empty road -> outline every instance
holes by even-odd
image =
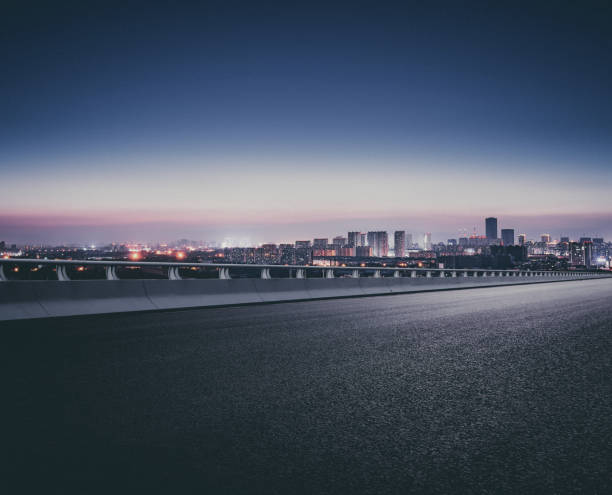
[[[28,493],[44,487],[46,493],[172,492],[217,493],[612,493],[612,278],[555,283],[351,299],[6,323],[0,324],[5,383],[2,408],[9,413],[3,443],[6,493]]]

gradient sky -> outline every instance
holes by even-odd
[[[606,3],[513,2],[493,8],[485,3],[401,2],[218,2],[194,3],[41,2],[2,8],[0,36],[0,173],[0,239],[16,242],[100,242],[114,240],[245,239],[255,243],[337,235],[348,230],[405,229],[416,234],[433,231],[435,241],[458,236],[461,229],[484,231],[484,216],[499,216],[500,225],[533,235],[612,235],[612,11]]]

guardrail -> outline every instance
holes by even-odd
[[[177,262],[158,262],[70,260],[0,259],[0,320],[26,319],[141,311],[194,308],[199,307],[352,297],[454,289],[557,282],[587,278],[610,277],[612,273],[557,271],[410,268],[396,267],[332,267],[285,265],[256,265]],[[30,265],[31,271],[40,266],[51,268],[41,275],[55,278],[42,280],[7,279],[4,267],[12,269]],[[103,279],[70,279],[70,275],[79,273],[79,268],[88,265],[100,267],[94,271]],[[139,267],[141,278],[134,278],[134,272],[125,268]],[[162,271],[148,269],[162,266]],[[122,266],[126,271],[117,273]],[[165,279],[159,279],[160,272]]]
[[[505,277],[584,277],[605,272],[562,270],[526,270],[512,269],[508,270],[490,269],[460,269],[385,267],[363,267],[299,265],[247,264],[180,262],[148,262],[108,260],[63,260],[8,258],[1,258],[0,263],[0,281],[10,280],[3,267],[8,264],[19,265],[34,265],[38,267],[53,266],[59,281],[70,281],[68,267],[103,266],[106,280],[119,280],[117,267],[153,267],[165,269],[169,280],[182,280],[181,268],[215,269],[220,280],[232,279],[232,270],[242,269],[257,270],[261,279],[273,279],[271,271],[284,271],[287,276],[278,278],[294,278],[301,279],[308,278],[309,273],[318,278],[360,278],[364,276],[375,278],[390,276],[395,278],[406,277],[416,278],[421,277],[429,278],[480,277],[496,276]]]

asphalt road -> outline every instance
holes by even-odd
[[[6,411],[2,486],[10,488],[4,493],[143,493],[150,492],[181,493],[612,493],[612,279],[603,279],[520,286],[241,307],[7,323],[0,324],[2,362],[5,366],[2,409]]]

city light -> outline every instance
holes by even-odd
[[[185,258],[185,253],[181,251],[177,251],[175,255],[177,259],[181,260]]]

